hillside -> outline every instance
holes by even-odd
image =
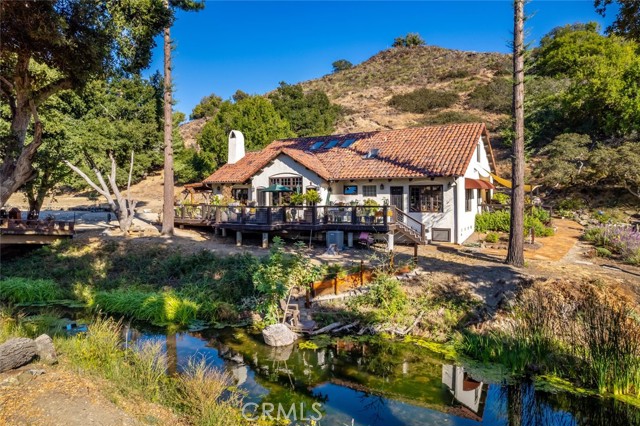
[[[454,111],[487,122],[491,130],[508,116],[470,108],[466,104],[469,93],[474,89],[491,81],[494,76],[508,74],[510,69],[510,57],[505,54],[468,52],[432,46],[409,48],[395,48],[382,51],[360,64],[350,69],[301,83],[304,90],[323,90],[334,103],[341,105],[344,109],[344,114],[336,126],[337,133],[403,128],[429,124],[429,119],[437,119],[442,112]],[[401,112],[387,105],[393,95],[408,93],[421,88],[425,88],[450,91],[460,96],[460,100],[450,107],[438,110],[426,115]],[[180,130],[186,146],[193,147],[204,124],[204,120],[200,119],[181,125]]]
[[[510,65],[510,57],[505,54],[468,52],[431,46],[409,48],[394,48],[383,51],[351,69],[332,74],[313,80],[301,83],[306,90],[318,89],[326,92],[332,101],[344,107],[345,114],[337,126],[337,133],[403,128],[421,125],[423,114],[403,113],[387,105],[393,95],[408,93],[420,88],[427,88],[454,92],[460,96],[460,101],[453,106],[427,115],[433,117],[444,111],[458,111],[476,116],[493,128],[506,116],[466,107],[465,102],[470,92],[478,86],[486,84],[497,74],[504,75],[509,73]]]

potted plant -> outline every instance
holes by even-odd
[[[306,199],[305,194],[295,192],[297,193],[292,193],[290,196],[290,205],[295,206],[299,206],[303,205]]]
[[[369,198],[364,201],[363,205],[368,207],[364,208],[365,216],[365,222],[368,224],[372,224],[376,213],[378,210],[379,205],[375,199]]]
[[[312,189],[307,191],[307,192],[304,196],[307,203],[307,205],[314,205],[321,202],[321,197],[318,191]]]

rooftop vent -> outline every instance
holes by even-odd
[[[362,157],[365,159],[369,159],[376,158],[379,152],[379,149],[374,148],[374,149],[369,150],[369,152]]]
[[[355,141],[355,139],[346,139],[341,145],[342,148],[347,148],[352,145]]]
[[[338,140],[331,140],[325,147],[325,149],[329,149],[334,147],[338,144]]]

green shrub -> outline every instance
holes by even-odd
[[[9,277],[0,281],[0,300],[12,303],[21,304],[41,303],[48,302],[61,298],[62,292],[57,284],[53,280],[45,279],[33,279],[18,277]]]
[[[489,232],[485,237],[485,241],[489,243],[497,243],[499,240],[499,234],[495,232]]]
[[[394,95],[389,102],[389,105],[400,111],[415,113],[424,113],[435,109],[449,107],[456,103],[459,99],[458,94],[452,92],[433,90],[425,88],[421,88],[409,93]]]
[[[505,205],[509,205],[511,201],[511,197],[507,194],[499,192],[495,192],[493,195],[492,199],[499,203],[500,204]]]
[[[510,210],[498,210],[498,211],[482,213],[476,216],[475,222],[476,231],[484,233],[492,231],[497,232],[503,232],[508,233],[510,230]],[[528,235],[533,228],[536,236],[549,236],[553,235],[553,229],[544,225],[550,221],[549,213],[542,209],[533,209],[533,211],[525,215],[524,222],[524,227],[525,235]]]
[[[567,198],[560,201],[557,205],[557,209],[562,210],[566,210],[573,211],[581,209],[585,207],[585,203],[582,199],[576,198]]]
[[[492,112],[505,114],[511,112],[513,87],[510,79],[500,78],[496,78],[486,85],[476,87],[469,95],[468,104],[470,107]]]
[[[358,302],[364,305],[379,309],[379,317],[388,319],[404,312],[407,306],[407,298],[398,279],[390,275],[384,274],[379,274],[372,282],[368,292],[360,297]]]
[[[599,257],[609,258],[613,256],[612,252],[608,249],[603,247],[597,247],[596,250],[596,255]]]
[[[595,245],[600,246],[605,244],[604,237],[604,228],[600,227],[591,227],[586,230],[584,234],[584,239],[595,244]]]

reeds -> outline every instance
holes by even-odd
[[[551,286],[530,289],[524,292],[517,305],[508,317],[507,326],[480,334],[468,333],[462,338],[460,350],[478,360],[502,364],[514,375],[518,376],[541,373],[555,374],[573,382],[596,389],[601,393],[626,394],[640,395],[640,324],[630,305],[622,296],[609,294],[610,289],[597,287],[590,283],[571,283],[572,288],[559,291]]]
[[[54,281],[46,279],[31,279],[19,277],[9,277],[0,280],[0,300],[15,304],[28,304],[49,302],[61,298],[62,292]]]

